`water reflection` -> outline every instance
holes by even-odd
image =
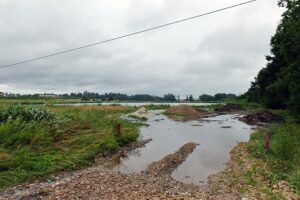
[[[157,115],[148,121],[150,126],[141,128],[141,137],[144,139],[152,138],[153,140],[144,147],[131,152],[128,157],[121,159],[121,163],[114,168],[115,171],[119,171],[125,173],[138,173],[146,169],[148,165],[155,161],[159,160],[165,156],[176,151],[184,144],[190,142],[195,142],[200,144],[184,163],[182,164],[173,172],[172,177],[177,180],[188,183],[192,183],[200,185],[206,182],[208,175],[213,174],[225,168],[224,164],[229,160],[229,153],[234,146],[239,142],[248,141],[252,127],[237,120],[238,115],[234,114],[222,115],[194,121],[186,122],[176,122],[169,119],[163,115]]]

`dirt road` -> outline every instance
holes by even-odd
[[[263,178],[256,174],[253,178],[260,184],[253,186],[246,181],[245,176],[252,165],[259,165],[253,160],[249,159],[246,148],[246,143],[241,143],[232,150],[231,155],[231,159],[227,164],[227,169],[209,177],[208,185],[202,187],[183,183],[173,180],[170,175],[188,156],[198,145],[194,143],[187,143],[181,147],[178,151],[165,157],[159,161],[151,164],[148,169],[140,174],[121,174],[105,168],[101,165],[94,166],[83,170],[71,173],[64,177],[52,182],[39,182],[18,186],[11,189],[0,195],[0,199],[19,199],[26,200],[45,199],[49,200],[60,199],[118,199],[197,199],[209,199],[229,200],[240,199],[244,200],[265,199],[270,199],[279,192],[279,196],[284,196],[289,199],[300,199],[293,195],[288,187],[280,185],[276,186],[277,190],[272,190],[268,193],[266,189],[275,187],[271,183],[265,182]]]
[[[117,173],[99,166],[86,169],[73,174],[61,180],[51,183],[40,183],[28,185],[18,190],[17,188],[11,190],[2,195],[2,199],[70,199],[183,199],[201,199],[203,194],[200,188],[196,186],[188,185],[173,180],[170,176],[171,172],[180,164],[181,164],[194,149],[197,145],[194,143],[187,143],[176,152],[167,156],[161,160],[150,165],[148,169],[141,174],[125,174]]]

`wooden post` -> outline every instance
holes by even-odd
[[[116,136],[121,136],[121,124],[119,123],[118,122],[115,126]]]
[[[270,146],[270,129],[266,129],[265,142],[264,148],[267,152],[269,150]]]

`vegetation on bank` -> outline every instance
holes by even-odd
[[[241,107],[241,109],[247,110],[248,109],[255,109],[263,107],[264,106],[260,103],[255,102],[251,102],[246,99],[238,98],[234,99],[225,99],[220,102],[215,102],[211,104],[205,105],[195,105],[191,106],[193,107],[197,110],[203,110],[214,111],[218,109],[223,107],[224,105],[228,104],[232,104],[237,105]]]
[[[0,190],[37,178],[46,176],[62,170],[67,170],[76,169],[93,162],[93,159],[98,153],[110,151],[115,151],[120,145],[128,143],[138,138],[138,127],[143,124],[123,120],[120,116],[124,113],[132,112],[134,108],[119,106],[83,106],[79,107],[63,106],[52,106],[45,108],[34,106],[0,106]],[[116,122],[122,123],[122,136],[119,137],[114,135],[114,127]]]
[[[300,195],[300,124],[295,122],[294,118],[289,115],[287,111],[282,110],[272,111],[280,115],[287,121],[284,123],[279,123],[268,125],[268,127],[271,131],[270,151],[265,151],[263,147],[265,140],[265,131],[261,130],[256,132],[251,135],[250,141],[248,145],[248,149],[252,156],[265,162],[267,166],[267,170],[262,172],[273,184],[281,180],[285,180],[289,182],[291,187]]]

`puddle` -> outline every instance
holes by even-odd
[[[191,142],[199,143],[200,144],[190,156],[172,173],[172,177],[176,180],[186,183],[191,183],[199,185],[205,184],[208,176],[224,169],[225,168],[225,164],[229,159],[229,153],[238,142],[244,142],[248,141],[253,127],[239,121],[236,114],[229,114],[206,118],[204,119],[206,120],[185,122],[172,121],[163,115],[156,115],[148,121],[149,127],[142,127],[140,132],[142,140],[143,139],[153,138],[151,142],[147,144],[144,148],[140,148],[133,151],[126,157],[118,160],[119,164],[112,169],[124,173],[139,173],[147,168],[148,165],[155,161],[157,161],[169,154],[173,153],[186,143]],[[231,128],[221,128],[225,126]]]

